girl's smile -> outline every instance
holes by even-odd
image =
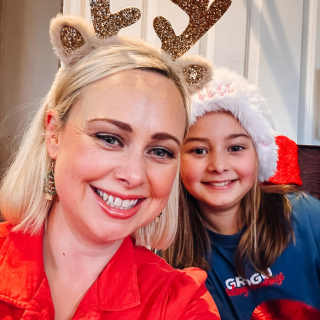
[[[239,212],[242,199],[254,185],[257,175],[257,158],[255,149],[251,139],[245,130],[235,118],[231,114],[223,112],[213,112],[205,114],[195,124],[191,126],[186,141],[183,146],[181,160],[181,176],[183,184],[186,189],[196,200],[204,219],[210,221],[213,214],[220,212],[226,212],[235,214]]]
[[[230,188],[235,184],[238,179],[232,179],[234,180],[218,181],[207,181],[201,182],[207,186],[207,187],[216,189],[217,190],[226,190]]]

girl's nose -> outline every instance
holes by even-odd
[[[229,165],[228,160],[226,156],[223,152],[218,151],[213,151],[208,159],[208,165],[207,167],[208,171],[212,172],[219,173],[219,174],[229,170]]]

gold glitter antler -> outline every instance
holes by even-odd
[[[115,35],[123,28],[131,25],[140,19],[141,13],[139,9],[133,7],[124,9],[116,13],[112,14],[110,12],[110,0],[90,0],[91,13],[92,17],[93,25],[96,35],[100,38],[108,38]]]
[[[162,43],[162,49],[168,53],[169,53],[173,60],[175,60],[180,57],[192,47],[223,15],[227,10],[231,4],[231,0],[215,0],[210,6],[208,11],[209,0],[170,0],[176,4],[190,16],[189,23],[186,29],[180,36],[176,36],[174,31],[169,21],[162,17],[155,18],[154,23],[154,28]]]

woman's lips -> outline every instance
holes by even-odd
[[[214,181],[210,181],[202,182],[205,186],[211,189],[216,190],[227,190],[233,187],[236,182],[238,181],[238,179],[234,179],[234,180]]]
[[[116,219],[126,219],[130,218],[134,215],[136,214],[145,198],[141,199],[131,200],[134,201],[134,205],[124,209],[125,208],[117,208],[114,206],[112,206],[105,201],[101,196],[97,194],[97,190],[99,190],[99,189],[92,187],[93,192],[96,199],[102,210],[109,216]],[[127,199],[130,197],[126,196],[123,196],[123,198]],[[116,199],[116,196],[113,197]]]

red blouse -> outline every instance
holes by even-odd
[[[127,237],[117,252],[88,291],[79,305],[72,319],[89,319],[94,320],[101,319],[127,319],[131,320],[138,319],[170,319],[174,320],[183,319],[220,319],[216,306],[205,286],[206,273],[196,268],[191,268],[181,271],[173,269],[163,260],[145,248],[134,246],[130,237]],[[20,232],[12,232],[10,223],[0,223],[0,319],[11,320],[22,319],[26,320],[37,319],[45,320],[54,319],[54,309],[51,297],[49,285],[44,271],[42,249],[42,234],[34,236],[26,235]]]

